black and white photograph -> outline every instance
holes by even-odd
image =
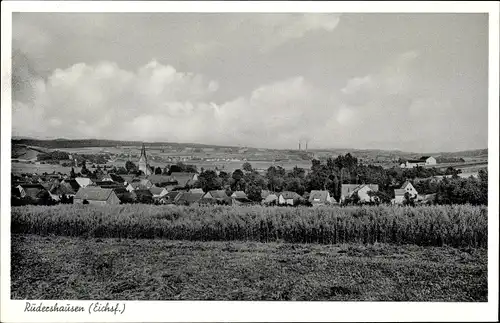
[[[488,10],[467,12],[345,12],[250,10],[246,11],[178,10],[123,12],[115,5],[116,11],[12,10],[10,50],[6,54],[2,43],[2,70],[7,55],[11,71],[1,77],[9,80],[11,101],[2,100],[2,242],[9,242],[8,250],[2,249],[2,264],[8,257],[8,299],[18,302],[22,312],[78,312],[78,305],[57,300],[82,301],[82,311],[112,313],[107,317],[88,316],[88,320],[115,318],[126,310],[129,301],[211,301],[255,303],[378,303],[492,304],[498,302],[498,283],[492,291],[491,278],[498,282],[498,256],[491,258],[498,245],[498,100],[491,101],[492,79],[498,81],[498,70],[491,71],[491,17]]]

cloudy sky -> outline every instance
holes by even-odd
[[[300,139],[310,141],[311,148],[365,148],[398,149],[417,152],[452,151],[487,147],[488,41],[488,17],[484,14],[270,14],[161,13],[155,14],[131,13],[108,14],[52,13],[20,13],[13,15],[13,135],[40,138],[92,138],[128,140],[192,142],[211,144],[225,144],[272,148],[296,148]]]

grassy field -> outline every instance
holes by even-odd
[[[330,245],[241,242],[197,242],[181,241],[83,238],[28,235],[12,235],[11,295],[13,299],[61,299],[176,300],[247,300],[418,301],[487,301],[487,251],[483,249],[438,247],[398,246],[385,244],[365,245],[346,244]]]
[[[193,207],[141,205],[98,206],[85,205],[27,206],[12,208],[11,227],[12,233],[104,238],[126,238],[206,241],[247,241],[333,244],[340,243],[358,243],[365,244],[376,243],[411,244],[423,246],[487,247],[488,208],[484,206],[461,205],[408,207],[390,206],[368,207],[320,207],[316,208],[300,207],[296,208],[255,206],[249,207],[214,206]]]

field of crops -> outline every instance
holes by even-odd
[[[194,207],[138,205],[102,206],[76,205],[60,205],[51,207],[27,206],[12,208],[11,232],[15,234],[28,234],[104,238],[158,239],[202,241],[240,241],[310,243],[328,244],[351,243],[371,244],[375,243],[404,244],[412,244],[422,246],[487,247],[487,207],[464,205],[408,207],[391,207],[387,206],[371,207],[268,208],[256,206],[248,207],[232,207],[216,206]]]

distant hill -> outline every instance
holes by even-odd
[[[12,138],[12,145],[22,145],[43,147],[52,149],[73,148],[98,147],[134,146],[140,146],[143,142],[137,141],[119,141],[111,140],[89,139],[79,139],[75,140],[65,139],[41,140],[37,139],[19,138]],[[174,147],[183,147],[187,146],[195,148],[207,148],[211,147],[228,148],[238,148],[234,146],[224,146],[190,143],[181,143],[159,142],[144,142],[148,147],[160,147],[168,145]]]
[[[339,148],[337,149],[309,149],[309,152],[319,155],[338,155],[350,153],[356,157],[361,156],[378,157],[383,156],[393,158],[411,158],[429,155],[430,156],[440,156],[449,158],[476,157],[488,158],[488,149],[481,149],[456,152],[424,153],[406,152],[398,150],[362,149]],[[28,138],[12,138],[13,151],[15,146],[25,146],[33,148],[38,147],[53,149],[75,148],[96,147],[138,146],[142,145],[143,142],[138,141],[122,141],[94,139],[79,139],[75,140],[65,139],[60,139],[44,140]],[[144,142],[147,147],[159,147],[170,146],[173,148],[182,148],[186,147],[199,148],[240,148],[236,146],[227,146],[192,143],[151,142]],[[284,152],[288,151],[298,153],[296,150],[282,149],[266,149],[266,151]],[[245,150],[250,152],[257,151],[257,148],[245,147]]]

